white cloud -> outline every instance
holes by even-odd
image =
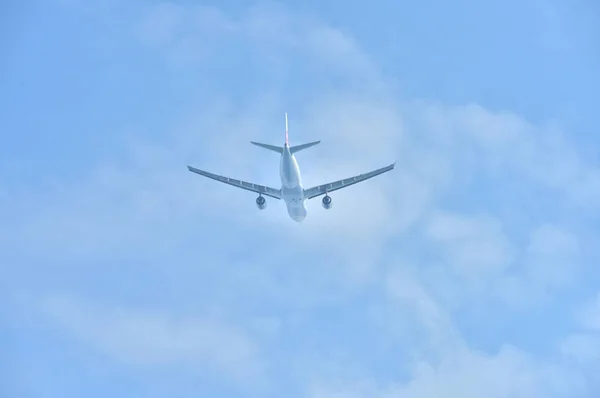
[[[596,331],[600,333],[600,291],[595,297],[585,304],[579,312],[578,317],[582,325],[588,329]]]
[[[205,61],[218,48],[215,38],[224,35],[236,32],[239,28],[237,24],[222,13],[218,8],[201,5],[183,5],[172,2],[160,2],[149,6],[139,7],[134,14],[138,16],[142,13],[138,23],[133,26],[133,34],[146,44],[150,46],[156,46],[164,52],[169,60],[176,66]]]
[[[401,360],[409,369],[409,376],[386,382],[366,377],[359,380],[342,378],[330,380],[318,379],[309,387],[310,397],[336,396],[342,398],[366,397],[405,398],[421,398],[438,396],[455,397],[495,397],[499,398],[518,397],[582,397],[593,396],[594,381],[583,373],[558,352],[539,357],[529,354],[524,350],[509,344],[504,344],[491,352],[480,351],[470,347],[455,325],[448,312],[433,299],[413,272],[397,271],[389,276],[387,292],[397,307],[396,317],[388,319],[387,328],[395,328],[399,336],[403,334],[398,328],[405,328],[414,330],[395,344],[410,345],[411,354]],[[570,342],[569,349],[573,350],[574,343]],[[590,349],[589,344],[582,349]],[[414,311],[406,312],[409,307]]]
[[[495,355],[488,355],[472,351],[460,350],[454,352],[451,358],[446,358],[437,366],[432,366],[426,362],[417,365],[414,379],[405,385],[393,390],[389,397],[404,397],[417,398],[443,395],[449,397],[479,397],[483,396],[500,398],[509,397],[565,397],[580,396],[582,389],[579,378],[572,378],[567,369],[549,364],[540,363],[516,349],[509,347],[504,347]],[[558,374],[560,379],[554,379]]]
[[[102,353],[120,361],[142,367],[150,367],[174,365],[190,366],[205,374],[209,372],[214,373],[245,382],[262,375],[262,363],[257,345],[245,331],[214,316],[197,316],[178,318],[166,312],[149,311],[92,305],[74,297],[56,296],[47,298],[42,304],[43,311],[63,330]]]
[[[561,256],[575,254],[578,252],[578,243],[576,237],[552,225],[543,225],[532,232],[528,249],[533,254],[555,256]]]
[[[532,284],[540,284],[542,289],[547,288],[559,288],[571,285],[575,279],[579,276],[580,269],[578,256],[579,252],[579,246],[577,237],[572,234],[553,225],[543,225],[531,232],[529,244],[527,248],[525,260],[528,264],[528,275]]]
[[[461,177],[481,173],[484,179],[490,169],[502,170],[517,179],[522,171],[540,185],[561,186],[569,195],[574,181],[586,182],[596,171],[585,166],[559,132],[531,125],[516,115],[506,112],[493,113],[477,105],[450,107],[423,101],[400,102],[371,93],[330,91],[294,113],[291,129],[293,140],[308,136],[324,143],[299,155],[306,185],[314,185],[365,171],[398,159],[395,171],[333,195],[334,209],[325,212],[317,200],[310,202],[309,218],[300,226],[290,223],[280,202],[270,201],[269,209],[261,213],[254,207],[253,196],[191,174],[185,170],[185,162],[226,175],[277,186],[277,159],[249,145],[247,141],[271,131],[278,108],[276,99],[260,98],[249,108],[241,109],[222,101],[174,129],[173,138],[147,146],[135,142],[126,161],[110,161],[91,171],[87,182],[76,186],[62,185],[45,197],[41,209],[37,201],[18,205],[24,217],[14,236],[36,247],[42,246],[84,253],[106,253],[116,249],[177,239],[192,227],[215,217],[238,226],[255,226],[258,221],[318,250],[344,249],[357,265],[350,271],[365,278],[377,268],[372,265],[389,239],[398,239],[424,221],[435,242],[434,250],[443,249],[452,270],[482,286],[502,274],[508,263],[524,249],[506,236],[504,220],[490,210],[488,216],[437,211],[441,195],[460,187]],[[212,42],[230,33],[241,39],[248,34],[260,43],[264,40],[280,40],[274,51],[303,47],[315,63],[327,62],[332,53],[343,64],[358,66],[362,73],[383,82],[368,57],[353,39],[334,28],[266,6],[252,8],[240,17],[223,14],[219,9],[162,3],[145,10],[141,18],[144,37],[151,39],[165,52],[178,48],[192,35],[200,42]],[[539,279],[553,285],[569,279],[570,268],[567,259],[557,266],[540,260],[530,273],[518,272],[514,279],[503,279],[498,283],[513,296],[513,283],[523,295],[528,285]],[[548,239],[564,239],[543,231],[534,236],[530,255],[539,257],[544,245],[556,245]],[[197,132],[218,131],[219,135],[207,136]],[[574,239],[564,238],[565,251]]]
[[[333,91],[306,106],[307,111],[292,124],[292,138],[299,140],[310,132],[311,138],[324,140],[321,145],[299,155],[306,185],[312,185],[356,174],[398,159],[397,168],[389,174],[335,194],[333,211],[324,212],[317,201],[310,202],[311,214],[303,226],[311,232],[303,236],[316,243],[348,239],[377,241],[408,230],[428,211],[432,209],[439,193],[451,189],[457,172],[465,172],[460,163],[472,155],[471,147],[478,146],[477,161],[485,163],[492,159],[500,159],[497,167],[516,167],[524,161],[522,157],[510,155],[515,148],[526,148],[531,153],[527,164],[532,168],[546,150],[542,131],[510,113],[492,113],[476,105],[450,108],[423,102],[398,103],[385,96],[376,100],[373,96]],[[203,208],[197,198],[214,197],[215,204],[236,194],[233,188],[218,186],[215,182],[195,180],[183,169],[167,166],[177,164],[183,167],[184,161],[238,178],[277,185],[276,160],[266,161],[267,155],[250,146],[246,141],[271,130],[278,105],[272,101],[260,99],[251,108],[243,111],[227,106],[207,120],[196,119],[186,131],[220,131],[219,136],[194,138],[176,128],[177,145],[168,144],[160,154],[161,161],[144,159],[119,167],[123,175],[111,174],[112,184],[127,176],[116,191],[106,185],[108,177],[99,176],[101,183],[90,182],[90,187],[80,194],[89,205],[95,198],[116,195],[136,196],[123,201],[135,207],[126,211],[125,220],[133,212],[146,220],[163,214],[165,222],[173,223],[173,212],[185,217],[186,212],[198,216]],[[269,6],[254,7],[240,17],[226,15],[217,9],[161,3],[146,10],[141,25],[150,24],[148,36],[154,31],[168,48],[178,48],[187,35],[193,35],[200,41],[219,40],[223,31],[232,32],[240,38],[253,31],[258,41],[270,39],[281,40],[284,48],[308,48],[317,64],[332,54],[343,64],[360,66],[362,74],[381,79],[374,70],[368,57],[353,40],[338,30],[302,17],[291,16],[285,10]],[[227,201],[231,219],[254,223],[258,216],[248,215],[253,199],[239,192],[240,202]],[[77,221],[59,214],[45,221],[45,216],[40,217],[40,223],[63,226],[74,233],[85,230],[86,220]],[[486,243],[499,245],[485,249],[479,246],[479,254],[501,265],[507,244],[487,239]],[[284,219],[269,212],[282,212],[281,203],[270,201],[271,206],[261,217],[278,223]],[[552,159],[570,158],[568,146],[561,141],[553,147]],[[99,209],[87,206],[93,220]],[[42,224],[32,228],[39,231],[51,228]],[[120,230],[125,231],[137,223],[130,222]],[[191,147],[198,148],[197,156],[191,156]],[[111,223],[117,222],[124,217],[120,213]],[[201,160],[213,152],[210,162]],[[212,113],[212,109],[201,114],[204,118]],[[136,228],[125,236],[137,235]],[[95,237],[89,241],[103,241]]]
[[[597,377],[600,372],[600,293],[597,293],[594,297],[587,301],[576,311],[575,316],[579,325],[579,329],[565,337],[561,344],[560,349],[563,355],[570,360],[570,364],[575,368],[581,369],[582,372],[587,373],[589,377],[596,389],[600,389],[600,378]]]
[[[398,309],[404,308],[408,309],[412,315],[409,319],[417,324],[408,326],[412,330],[418,330],[427,335],[423,338],[414,339],[410,351],[418,358],[422,358],[427,355],[439,356],[441,353],[450,351],[456,348],[456,344],[460,341],[459,336],[448,313],[428,292],[419,279],[418,275],[410,265],[405,263],[385,277],[385,293],[392,301],[392,305]],[[421,344],[414,344],[417,340]]]
[[[446,259],[459,273],[465,277],[473,276],[478,279],[483,275],[484,277],[497,276],[509,265],[512,260],[511,246],[503,232],[499,221],[487,216],[480,216],[468,217],[449,214],[437,213],[432,216],[426,228],[426,234],[440,245]]]
[[[411,380],[384,388],[376,381],[340,387],[338,396],[426,397],[430,396],[491,397],[577,396],[584,382],[553,354],[540,359],[506,343],[492,353],[474,351],[453,320],[454,310],[460,306],[473,307],[498,298],[513,308],[526,307],[548,291],[568,286],[578,268],[579,231],[550,220],[556,209],[568,212],[563,198],[594,208],[599,197],[598,170],[582,161],[563,133],[547,126],[536,126],[510,112],[492,112],[478,105],[450,107],[425,101],[398,102],[379,90],[386,85],[373,62],[354,40],[334,28],[267,7],[255,7],[239,18],[212,8],[179,6],[166,2],[141,17],[138,33],[159,51],[182,63],[199,61],[223,36],[252,41],[256,53],[299,50],[314,62],[345,73],[363,75],[379,84],[372,90],[348,88],[315,94],[313,101],[292,113],[291,140],[322,139],[322,144],[298,155],[307,186],[361,173],[397,159],[396,171],[334,194],[334,209],[325,212],[318,201],[310,202],[309,218],[299,225],[287,219],[282,202],[270,201],[268,210],[260,212],[254,207],[254,196],[188,173],[185,162],[229,176],[277,186],[277,158],[249,145],[248,140],[269,137],[278,120],[279,96],[258,96],[249,107],[218,101],[207,110],[172,129],[172,138],[147,145],[135,141],[125,159],[95,166],[85,184],[62,184],[46,196],[19,204],[22,216],[13,236],[33,249],[77,250],[85,259],[143,248],[147,256],[171,241],[191,241],[203,250],[209,235],[213,254],[239,249],[246,264],[227,280],[229,304],[243,301],[248,290],[279,303],[316,308],[327,298],[343,296],[356,287],[385,290],[385,302],[397,318],[387,320],[398,342],[411,347]],[[243,330],[211,318],[176,319],[164,313],[89,308],[70,300],[48,301],[46,309],[65,329],[114,358],[139,365],[200,361],[238,376],[258,367],[259,349]],[[503,203],[501,212],[478,197],[481,192],[465,190],[465,179],[477,177],[486,181],[501,174],[554,196],[555,203],[536,198],[535,207],[545,215],[542,221],[525,218],[529,209],[516,200]],[[253,322],[253,329],[266,335],[279,333],[285,321],[266,316]],[[565,352],[580,352],[591,340],[574,337],[565,344]],[[447,194],[463,190],[465,203],[459,210],[446,203]],[[315,385],[315,396],[330,396],[328,384]],[[250,236],[263,244],[242,251],[241,247]],[[493,195],[503,194],[505,180],[499,179]],[[208,221],[218,222],[226,232],[217,232]],[[288,258],[297,258],[299,265],[287,264]],[[232,240],[232,231],[243,231]],[[599,324],[590,315],[590,326]]]
[[[600,334],[582,333],[576,333],[567,337],[562,344],[561,348],[563,353],[568,356],[575,358],[580,361],[587,362],[596,363],[597,370],[600,370]]]
[[[600,195],[599,170],[596,164],[581,158],[569,138],[557,125],[550,123],[535,126],[520,116],[508,111],[491,112],[479,105],[449,106],[432,102],[418,101],[409,104],[408,110],[414,114],[409,117],[412,123],[426,129],[426,138],[431,145],[440,146],[451,156],[455,164],[477,168],[497,176],[499,172],[508,173],[513,177],[524,177],[534,183],[566,196],[572,203],[587,209],[592,210],[596,208]],[[546,202],[541,197],[536,200]]]

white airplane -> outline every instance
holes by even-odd
[[[233,186],[254,192],[259,194],[256,203],[261,210],[266,208],[266,201],[263,195],[278,199],[283,199],[287,207],[288,214],[293,220],[300,222],[304,220],[307,214],[306,201],[324,194],[322,204],[325,209],[331,209],[332,200],[328,193],[355,184],[391,170],[395,167],[395,163],[367,173],[306,189],[303,188],[302,180],[295,153],[320,143],[320,140],[290,147],[288,137],[288,122],[287,113],[285,113],[285,143],[282,147],[250,141],[255,145],[281,154],[280,169],[281,189],[277,189],[266,186],[251,183],[218,175],[188,166],[189,171]]]

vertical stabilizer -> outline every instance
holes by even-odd
[[[288,126],[288,116],[286,111],[285,114],[285,143],[288,147],[289,145]]]

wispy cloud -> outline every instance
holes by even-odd
[[[552,307],[578,284],[597,252],[588,222],[595,219],[600,191],[600,170],[580,155],[571,138],[554,125],[535,125],[516,113],[491,111],[479,105],[449,106],[431,101],[401,100],[370,55],[348,33],[277,6],[263,5],[233,15],[219,8],[163,3],[134,9],[128,39],[171,61],[172,72],[186,65],[204,65],[227,43],[246,52],[230,62],[246,60],[265,66],[274,58],[310,63],[308,68],[276,62],[272,72],[319,70],[326,76],[345,76],[343,82],[303,92],[302,104],[287,97],[288,84],[276,79],[247,102],[224,95],[203,109],[187,108],[176,126],[171,125],[155,140],[134,138],[115,157],[88,167],[85,180],[59,182],[43,192],[5,189],[4,202],[12,212],[5,249],[37,260],[23,269],[39,271],[44,257],[68,264],[45,284],[20,274],[15,291],[28,291],[41,285],[52,298],[43,305],[46,312],[69,336],[131,366],[203,366],[248,380],[258,371],[281,391],[314,396],[424,397],[429,396],[563,397],[583,396],[598,384],[590,378],[593,360],[571,369],[568,357],[593,352],[595,331],[576,334],[577,325],[567,325],[543,354],[501,335],[490,347],[479,348],[460,320],[472,316],[481,336],[493,332],[494,325],[505,324],[519,329],[518,316],[542,313],[555,318]],[[291,141],[322,139],[322,144],[298,155],[306,186],[346,177],[398,160],[394,172],[333,195],[333,210],[325,211],[317,200],[309,203],[309,217],[299,225],[288,220],[281,202],[271,201],[263,213],[254,208],[254,196],[187,173],[185,163],[237,178],[277,186],[277,158],[248,144],[249,139],[276,143],[282,137],[281,102],[289,106]],[[118,285],[126,273],[142,298],[155,295],[131,274],[155,274],[174,307],[137,309],[133,302],[118,310],[100,293],[82,304],[80,296],[54,297],[55,291],[76,289],[60,276],[88,264],[86,272],[78,271],[79,292],[101,275]],[[208,314],[189,302],[227,310],[227,320]],[[597,307],[590,305],[585,317],[589,330],[597,326]],[[382,339],[391,351],[360,349],[377,345]],[[120,271],[106,276],[107,263]],[[533,333],[545,334],[544,324]]]
[[[454,397],[479,397],[483,395],[498,397],[555,397],[592,396],[592,387],[579,370],[572,367],[567,358],[556,352],[540,358],[506,342],[491,352],[471,348],[447,312],[428,293],[412,272],[399,271],[390,276],[387,290],[392,301],[403,307],[412,307],[413,311],[409,313],[403,311],[403,319],[388,319],[388,325],[405,324],[405,329],[414,329],[416,333],[397,333],[411,338],[403,338],[398,344],[411,343],[407,375],[388,381],[379,381],[375,378],[326,380],[322,379],[311,385],[311,397],[334,396],[345,397],[412,397],[416,398],[442,395]]]
[[[100,352],[119,361],[142,367],[165,367],[180,364],[196,369],[201,374],[215,374],[246,383],[261,375],[262,367],[259,349],[248,332],[214,315],[177,317],[164,311],[131,309],[120,307],[104,307],[84,302],[80,297],[54,296],[44,300],[41,307],[46,316],[50,317],[51,321],[75,338],[92,346]]]
[[[583,325],[589,329],[594,330],[600,332],[600,292],[595,297],[590,300],[583,308],[581,312],[581,320]]]

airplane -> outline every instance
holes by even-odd
[[[286,111],[285,116],[285,141],[283,147],[250,141],[252,144],[280,154],[280,172],[281,188],[277,189],[219,175],[192,167],[188,165],[188,170],[192,172],[226,184],[254,192],[259,194],[256,203],[257,207],[262,210],[266,208],[267,204],[263,195],[279,200],[283,199],[286,205],[288,214],[295,222],[302,222],[307,216],[306,202],[310,199],[323,195],[322,206],[326,209],[330,209],[332,205],[332,200],[328,193],[353,185],[394,169],[396,162],[376,170],[341,180],[304,189],[300,171],[295,154],[300,151],[318,144],[321,140],[293,146],[289,146],[288,123],[288,116]]]

